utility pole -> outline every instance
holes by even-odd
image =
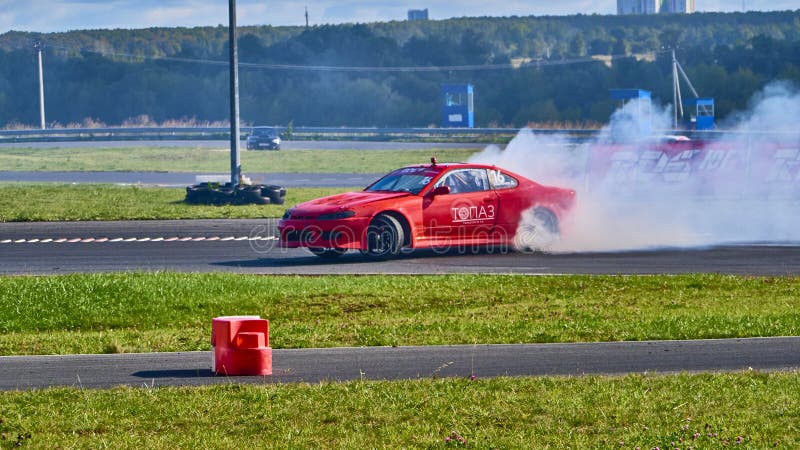
[[[229,0],[229,61],[230,83],[230,121],[231,131],[230,136],[231,160],[231,187],[236,188],[241,180],[240,143],[239,93],[238,78],[238,61],[236,21],[236,0]]]
[[[678,119],[679,97],[679,85],[677,63],[675,50],[673,47],[672,52],[672,61],[673,83],[673,98],[674,112],[673,129],[676,130],[678,129]]]
[[[310,27],[309,26],[309,18],[308,9],[306,5],[305,10],[305,16],[306,28]]]
[[[42,56],[42,49],[43,47],[40,41],[37,41],[34,46],[38,54],[38,63],[39,85],[40,114],[41,129],[44,130],[46,129],[44,94],[43,71]]]
[[[678,115],[680,112],[680,117],[684,119],[684,113],[681,89],[679,76],[682,76],[695,98],[698,99],[699,95],[688,76],[684,70],[681,64],[677,61],[675,49],[673,47],[672,52],[673,89],[674,113],[674,128],[678,129]]]

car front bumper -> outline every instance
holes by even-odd
[[[285,248],[304,248],[311,247],[318,248],[363,249],[366,241],[366,231],[369,225],[369,218],[363,217],[354,217],[340,220],[308,220],[286,219],[280,220],[278,226],[279,236],[279,246]]]

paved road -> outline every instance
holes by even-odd
[[[127,185],[139,184],[157,186],[183,188],[198,182],[198,177],[219,176],[229,180],[229,175],[162,172],[82,172],[48,171],[44,172],[32,171],[0,171],[0,182],[36,182],[120,184]],[[296,187],[365,187],[384,174],[333,173],[329,174],[311,173],[246,173],[254,183],[273,184],[291,188]]]
[[[274,239],[276,220],[217,220],[117,222],[19,223],[0,223],[0,274],[39,274],[141,270],[168,270],[190,272],[222,271],[244,273],[307,274],[375,274],[388,273],[411,274],[467,273],[578,274],[647,274],[720,273],[762,275],[800,275],[800,249],[794,244],[728,245],[704,248],[592,253],[554,254],[491,253],[466,249],[452,249],[448,252],[416,251],[391,261],[374,262],[353,251],[333,262],[320,259],[301,249],[288,250],[276,248]]]
[[[0,142],[0,149],[7,148],[118,148],[143,147],[180,147],[214,149],[229,149],[229,141],[217,140],[204,141],[200,140],[162,140],[132,141],[76,141],[54,142],[32,142],[22,143]],[[412,150],[442,148],[466,148],[483,149],[487,144],[473,143],[441,143],[407,142],[348,141],[284,141],[282,143],[282,150],[342,150],[346,149],[373,150]],[[242,150],[246,149],[243,141]]]
[[[552,375],[616,374],[654,372],[660,373],[753,370],[800,370],[800,337],[716,340],[596,343],[402,347],[379,347],[279,350],[273,350],[273,375],[265,377],[234,377],[214,376],[210,370],[211,352],[162,353],[119,355],[89,355],[0,357],[0,390],[10,390],[66,386],[90,388],[105,388],[118,385],[176,386],[222,383],[268,383],[338,381],[362,379],[389,380],[441,377],[478,377]]]

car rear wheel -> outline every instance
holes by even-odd
[[[375,259],[387,259],[398,255],[402,248],[404,240],[404,234],[403,227],[397,219],[387,214],[380,214],[373,219],[368,228],[367,233],[367,248],[361,252],[368,256]]]
[[[559,239],[559,228],[558,219],[552,211],[543,207],[534,207],[523,212],[515,235],[513,241],[514,248],[519,251],[547,251],[552,249]]]
[[[311,247],[307,249],[315,255],[325,259],[332,259],[337,258],[343,255],[347,251],[346,249],[330,248],[321,248]]]

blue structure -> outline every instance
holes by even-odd
[[[684,103],[684,109],[688,114],[687,127],[696,130],[713,130],[715,127],[715,103],[713,98],[698,98],[689,100]]]
[[[429,19],[428,8],[421,10],[408,10],[408,21],[416,21],[421,20],[425,21]]]
[[[445,84],[441,86],[441,93],[443,102],[442,113],[442,126],[446,128],[450,127],[467,128],[474,128],[474,112],[473,85],[469,84]]]
[[[652,132],[652,115],[651,92],[639,89],[610,89],[610,95],[612,100],[616,100],[620,102],[620,107],[631,101],[638,100],[635,111],[624,111],[631,115],[629,120],[638,126],[638,130],[619,130],[630,138],[632,134],[637,134],[641,137],[649,136]]]

